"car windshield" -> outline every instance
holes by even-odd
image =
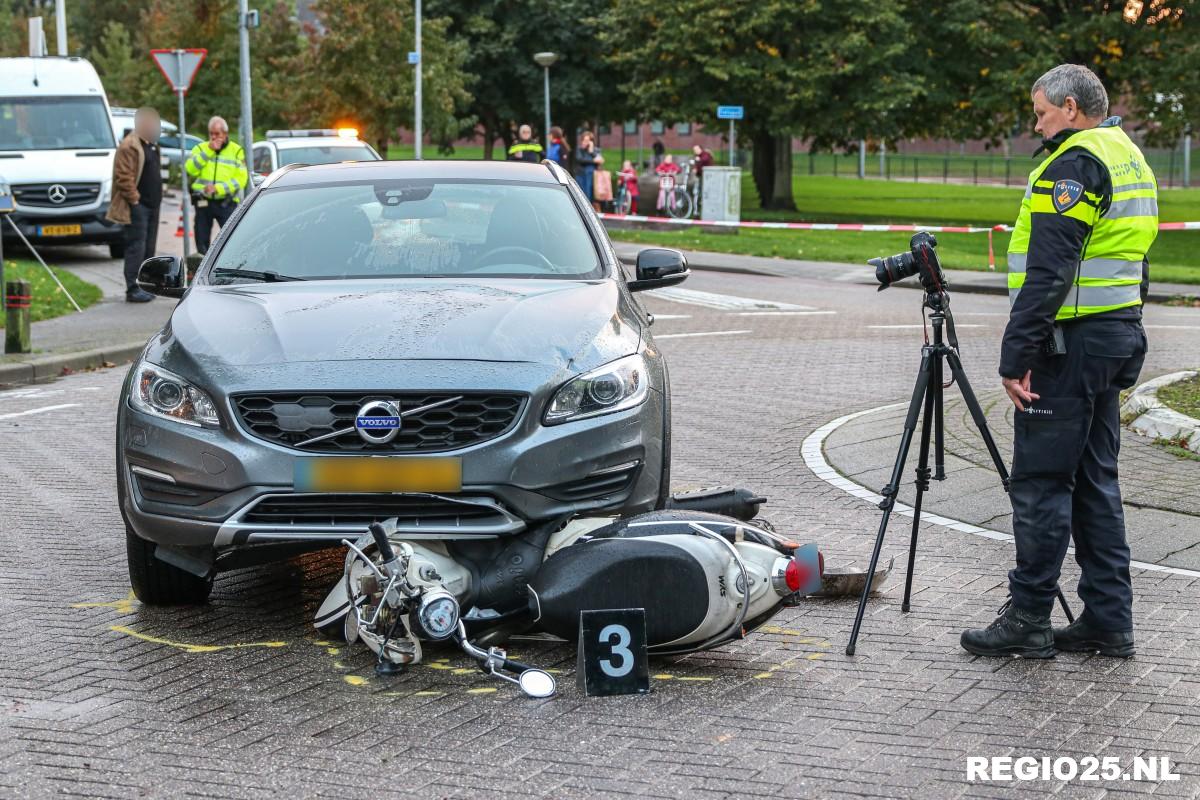
[[[292,164],[307,164],[311,165],[335,163],[346,161],[374,161],[378,159],[372,151],[365,145],[340,146],[310,146],[291,148],[280,148],[278,154],[280,166]]]
[[[112,122],[101,98],[97,97],[46,97],[42,98],[0,98],[0,151],[12,151],[111,148],[115,147]]]
[[[496,277],[591,279],[605,275],[595,246],[565,186],[481,181],[388,180],[299,187],[267,188],[251,202],[212,262],[207,281],[216,284],[295,279]]]

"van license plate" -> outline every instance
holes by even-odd
[[[79,224],[66,224],[62,225],[46,225],[38,226],[38,235],[46,237],[65,236],[73,236],[82,234],[82,226]]]
[[[374,492],[378,493],[423,492],[450,493],[461,491],[462,482],[461,458],[330,457],[326,458],[296,459],[294,466],[294,487],[297,492]]]

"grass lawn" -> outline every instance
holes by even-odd
[[[1194,377],[1188,380],[1173,383],[1159,390],[1157,396],[1164,404],[1181,413],[1194,418],[1200,419],[1200,377]]]
[[[802,176],[795,179],[796,212],[760,211],[752,182],[747,177],[743,184],[743,218],[779,221],[866,222],[873,223],[988,226],[1013,221],[1024,190],[1014,188]],[[614,231],[614,238],[624,241],[700,250],[771,257],[840,262],[863,265],[868,258],[894,254],[907,249],[910,233],[742,230],[735,235],[718,235],[694,228],[680,231]],[[1160,233],[1150,253],[1152,279],[1157,281],[1200,284],[1200,231],[1169,231]],[[948,268],[987,270],[987,243],[986,234],[937,234],[941,259]],[[1200,189],[1173,189],[1160,192],[1160,212],[1162,221],[1200,220]],[[997,269],[1003,272],[1009,233],[993,233]]]
[[[5,264],[4,281],[25,280],[30,282],[32,298],[31,318],[34,322],[74,312],[74,308],[62,291],[36,261],[26,260],[7,260]],[[86,308],[99,300],[103,294],[98,287],[85,281],[68,271],[55,268],[55,274],[81,307]],[[4,328],[6,315],[0,315],[0,328]]]

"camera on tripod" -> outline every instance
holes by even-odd
[[[947,285],[946,279],[935,250],[937,246],[936,238],[928,232],[922,231],[915,234],[910,241],[910,251],[887,257],[869,259],[867,263],[875,267],[880,291],[899,281],[917,274],[927,293],[936,293],[944,291]]]

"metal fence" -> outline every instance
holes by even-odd
[[[881,158],[880,153],[868,153],[865,162],[865,178],[923,182],[965,183],[1022,186],[1026,183],[1029,173],[1038,162],[1027,156],[948,155],[893,153],[888,152]],[[793,153],[795,174],[858,178],[859,153],[837,153],[813,151]],[[1145,150],[1144,154],[1161,187],[1174,188],[1185,186],[1183,148],[1168,150]],[[1192,148],[1190,186],[1200,186],[1200,148]]]

